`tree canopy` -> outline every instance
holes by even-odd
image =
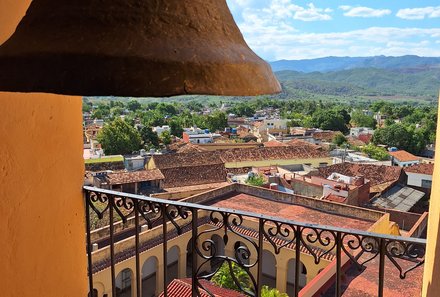
[[[98,134],[97,139],[102,146],[102,147],[106,155],[121,154],[129,154],[142,148],[141,137],[138,131],[131,125],[120,118],[116,118],[115,120],[105,125],[102,130]]]

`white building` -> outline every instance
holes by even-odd
[[[374,130],[370,128],[366,127],[355,127],[350,129],[350,136],[357,137],[359,137],[359,135],[372,134],[374,134]]]
[[[423,163],[411,166],[405,168],[405,172],[406,172],[408,178],[407,183],[408,186],[412,186],[427,189],[431,189],[432,183],[433,170],[434,166],[433,164],[421,164]]]
[[[421,158],[414,155],[406,151],[402,150],[397,150],[399,151],[393,151],[389,152],[390,156],[392,157],[391,160],[392,165],[396,165],[402,167],[406,167],[414,165],[419,164],[421,160]]]
[[[152,131],[157,133],[159,137],[162,133],[166,131],[170,132],[170,126],[166,125],[162,126],[162,127],[160,126],[154,127],[153,126]]]

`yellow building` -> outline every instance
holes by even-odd
[[[0,122],[0,196],[1,200],[0,215],[0,240],[2,247],[0,278],[2,286],[2,296],[46,296],[87,296],[87,259],[84,247],[84,203],[82,186],[84,173],[82,127],[81,98],[38,93],[33,94],[0,92],[0,105],[3,113]],[[439,271],[440,267],[440,243],[439,231],[440,219],[438,167],[440,162],[436,162],[431,203],[422,296],[435,297],[440,291]],[[19,21],[24,15],[31,1],[27,0],[0,0],[0,44],[12,35]],[[395,238],[375,234],[370,245],[373,250],[377,249],[376,242],[382,243]],[[399,273],[394,270],[385,274],[385,270],[380,270],[377,275],[379,282],[392,274]],[[336,255],[336,264],[339,268],[347,260]],[[332,269],[338,272],[335,266],[328,265],[321,273],[326,273]],[[121,199],[115,199],[109,194],[113,209]],[[324,283],[328,280],[314,278],[303,290],[316,280]],[[167,235],[166,230],[169,224],[163,224],[161,233]],[[156,211],[154,199],[135,201],[150,201]],[[167,264],[157,270],[166,271]],[[105,288],[97,287],[98,292],[104,292]],[[363,291],[370,290],[370,286],[365,286]],[[174,256],[182,252],[175,249]],[[109,229],[117,229],[111,223]],[[436,148],[440,150],[440,139]],[[192,85],[185,85],[189,91]],[[395,240],[406,241],[404,237]],[[107,281],[112,277],[107,273]],[[168,247],[162,244],[163,251]],[[95,256],[102,252],[98,249]],[[113,270],[114,277],[118,270]],[[401,295],[405,294],[406,290],[402,290]],[[181,274],[183,268],[179,265]],[[191,214],[198,215],[198,211]],[[413,279],[406,283],[411,284]]]
[[[266,225],[263,244],[259,248],[259,221],[254,217],[241,216],[242,223],[229,225],[226,234],[222,224],[221,211],[212,212],[200,209],[198,213],[198,245],[211,244],[215,247],[203,251],[207,258],[217,256],[206,261],[202,256],[197,257],[198,269],[209,272],[218,268],[215,261],[224,256],[234,259],[239,259],[249,266],[250,273],[256,280],[259,260],[262,266],[261,283],[276,288],[294,297],[295,285],[295,243],[292,236],[279,231],[276,235],[270,236],[271,223]],[[293,221],[306,221],[313,224],[329,223],[334,228],[348,227],[354,229],[393,235],[399,235],[398,226],[389,220],[389,214],[381,212],[318,200],[311,198],[291,195],[275,191],[238,184],[233,184],[189,198],[181,202],[192,202],[216,208],[230,209],[234,208],[240,210],[259,212],[265,215],[274,215]],[[300,256],[299,290],[305,288],[307,294],[319,292],[323,287],[322,280],[332,280],[336,270],[331,268],[337,260],[333,244],[311,240],[304,233]],[[149,247],[139,253],[140,272],[142,281],[141,290],[145,296],[157,295],[164,290],[164,244],[162,235],[163,229],[162,225],[149,229],[147,225],[142,225],[139,237],[139,246]],[[191,247],[192,231],[190,227],[193,218],[177,217],[175,223],[182,229],[180,234],[171,222],[167,223],[168,236],[166,241],[167,265],[167,279],[166,283],[170,283],[173,279],[191,277],[191,270],[193,251]],[[121,235],[123,239],[115,243],[115,270],[117,291],[124,296],[135,296],[136,260],[134,256],[135,242],[132,236],[135,222],[131,216],[125,224],[119,223],[115,225],[115,236]],[[91,237],[96,250],[92,253],[94,275],[93,282],[99,296],[110,296],[112,288],[110,272],[108,236],[109,225],[92,232]],[[305,228],[302,232],[313,235],[314,229]],[[161,215],[155,215],[149,220],[158,220]],[[348,257],[343,257],[343,265],[347,265]],[[229,235],[227,242],[223,240],[225,234]],[[293,231],[286,224],[287,232]],[[240,254],[239,245],[244,248]],[[418,290],[417,286],[408,289]],[[347,242],[345,248],[350,249]],[[257,257],[262,252],[261,259]],[[331,237],[331,232],[326,235]],[[248,257],[243,256],[248,252]]]

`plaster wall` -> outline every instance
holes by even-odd
[[[84,211],[82,193],[83,176],[84,172],[82,126],[82,98],[44,94],[0,93],[0,103],[2,114],[0,121],[0,236],[2,255],[0,262],[0,282],[2,289],[1,296],[48,296],[87,296],[87,281],[84,226]],[[31,0],[1,0],[0,5],[0,44],[10,37],[29,6]]]

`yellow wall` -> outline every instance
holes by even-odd
[[[440,288],[440,282],[438,278],[440,274],[440,218],[440,181],[439,177],[440,171],[440,154],[437,153],[434,168],[433,180],[430,204],[428,224],[427,245],[426,255],[424,268],[423,289],[422,296],[439,296]],[[437,137],[436,150],[440,153],[440,137]],[[437,135],[440,135],[440,124],[437,127]]]
[[[24,94],[0,93],[1,118],[0,123],[0,238],[2,253],[0,275],[1,283],[6,284],[1,296],[87,296],[87,290],[84,216],[82,190],[84,166],[82,155],[81,98],[42,94]]]
[[[1,245],[0,270],[1,296],[86,296],[86,269],[84,225],[84,216],[81,187],[83,180],[81,99],[77,98],[38,94],[17,94],[0,92],[0,239]],[[30,0],[1,0],[0,5],[0,45],[14,32],[16,26],[28,7]]]

